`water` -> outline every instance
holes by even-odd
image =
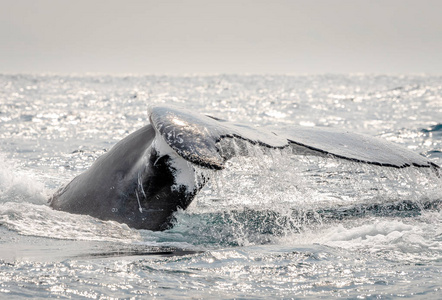
[[[104,299],[153,297],[175,299],[190,298],[323,298],[338,297],[367,299],[378,298],[442,298],[442,180],[428,170],[382,168],[323,158],[293,156],[285,151],[276,151],[264,156],[257,147],[255,158],[232,159],[225,171],[212,174],[212,180],[200,193],[188,210],[177,212],[175,228],[164,232],[135,230],[121,224],[51,210],[46,202],[53,192],[86,169],[99,156],[126,135],[147,124],[147,106],[150,102],[175,104],[225,119],[280,130],[286,129],[293,125],[336,127],[377,136],[402,145],[427,157],[437,164],[442,165],[442,76],[379,76],[357,75],[295,76],[111,76],[0,75],[0,298],[47,297]]]

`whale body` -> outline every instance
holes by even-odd
[[[431,168],[439,172],[440,167],[422,156],[402,147],[375,137],[327,128],[295,126],[287,132],[274,132],[242,124],[235,124],[210,116],[199,115],[189,111],[169,106],[151,106],[148,110],[150,124],[136,131],[120,141],[108,152],[99,157],[90,168],[55,193],[49,201],[51,208],[77,214],[86,214],[104,220],[114,220],[138,229],[163,230],[170,228],[173,223],[173,214],[179,209],[186,209],[199,191],[210,178],[205,169],[220,170],[224,169],[227,161],[234,156],[253,155],[248,145],[256,145],[265,150],[290,148],[293,154],[333,157],[362,163],[395,168],[403,168],[412,166],[422,168]]]

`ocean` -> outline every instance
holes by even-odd
[[[442,77],[421,75],[248,75],[178,76],[6,74],[0,76],[0,299],[40,298],[109,299],[316,299],[343,298],[366,299],[442,299],[442,179],[429,169],[379,167],[329,158],[302,156],[279,150],[231,159],[224,171],[211,171],[212,180],[204,187],[187,210],[176,212],[174,228],[161,232],[133,229],[123,224],[52,210],[46,203],[52,194],[90,166],[94,160],[130,133],[148,124],[147,108],[149,104],[166,104],[186,108],[195,112],[278,131],[286,130],[294,125],[338,128],[375,136],[401,145],[426,157],[434,163],[442,166]]]

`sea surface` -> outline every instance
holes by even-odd
[[[144,299],[151,298],[174,299],[288,299],[292,298],[417,299],[442,299],[442,179],[429,169],[397,169],[365,165],[328,158],[296,156],[284,151],[232,159],[225,171],[211,172],[212,179],[198,195],[188,210],[177,212],[174,228],[163,232],[132,229],[123,224],[52,210],[46,200],[58,189],[82,172],[119,140],[148,123],[147,105],[166,103],[235,122],[246,123],[273,130],[283,130],[295,125],[339,128],[380,137],[421,154],[436,164],[442,165],[442,77],[419,75],[408,76],[366,75],[271,76],[256,75],[168,76],[42,75],[0,75],[0,298]]]

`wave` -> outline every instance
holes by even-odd
[[[169,231],[185,236],[198,245],[238,246],[275,243],[281,237],[301,234],[306,231],[316,230],[329,224],[336,224],[343,221],[355,220],[380,219],[384,218],[399,219],[415,218],[432,211],[439,212],[442,207],[442,199],[415,202],[408,200],[402,200],[388,203],[361,204],[350,206],[340,206],[317,210],[293,209],[284,212],[269,209],[261,210],[247,208],[236,210],[208,213],[191,213],[181,212],[177,214],[175,227]]]
[[[425,129],[421,129],[421,132],[424,133],[442,133],[442,123],[437,123],[439,124],[436,124]]]

